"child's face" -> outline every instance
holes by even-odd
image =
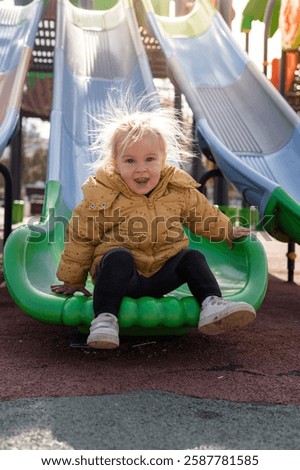
[[[120,146],[117,141],[116,150],[116,170],[120,175],[132,192],[138,194],[147,194],[155,188],[159,181],[164,162],[164,145],[162,139],[157,135],[151,133],[147,133],[138,141],[127,145],[122,153],[120,150]]]

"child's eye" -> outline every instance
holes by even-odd
[[[151,155],[147,157],[146,160],[147,161],[149,162],[154,160],[155,158]]]
[[[130,158],[127,158],[125,161],[125,163],[133,164],[134,163],[134,159]]]

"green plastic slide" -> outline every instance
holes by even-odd
[[[77,327],[85,332],[93,318],[92,300],[80,294],[71,297],[53,294],[50,289],[50,285],[58,282],[55,274],[63,246],[65,226],[71,213],[63,203],[60,183],[52,181],[47,184],[45,204],[42,219],[30,218],[28,224],[16,229],[8,239],[5,246],[4,267],[7,286],[13,298],[20,308],[32,317],[43,322]],[[266,257],[262,244],[253,236],[239,240],[230,250],[225,243],[211,243],[205,239],[190,235],[190,246],[204,253],[220,284],[224,297],[232,300],[249,302],[258,310],[266,293],[268,273]],[[119,315],[121,333],[142,335],[159,334],[182,334],[190,327],[197,326],[200,310],[196,301],[191,295],[186,284],[162,299],[146,298],[136,299],[124,298]],[[93,290],[92,284],[89,280],[87,288]]]

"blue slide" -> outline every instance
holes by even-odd
[[[282,241],[293,240],[300,244],[300,119],[275,88],[250,60],[248,56],[236,42],[230,30],[219,13],[213,8],[209,0],[196,0],[192,12],[180,17],[161,16],[154,8],[157,2],[142,0],[143,7],[142,16],[145,24],[159,42],[166,59],[171,75],[186,98],[195,116],[197,134],[200,146],[210,148],[217,164],[224,175],[239,191],[250,205],[257,206],[261,216],[266,222],[265,228],[276,238]]]
[[[0,156],[1,156],[11,137],[18,121],[23,93],[23,89],[26,76],[30,63],[34,41],[42,15],[44,8],[45,0],[33,0],[30,4],[28,1],[20,2],[16,2],[5,0],[0,1]]]

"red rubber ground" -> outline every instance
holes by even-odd
[[[111,351],[94,351],[83,348],[70,348],[70,330],[65,327],[39,323],[22,312],[12,301],[6,288],[2,271],[0,277],[1,340],[0,345],[0,401],[27,397],[72,396],[112,394],[138,390],[161,390],[196,397],[214,398],[239,402],[275,403],[300,405],[300,286],[299,259],[296,265],[294,283],[287,283],[286,254],[287,246],[277,241],[263,241],[268,255],[270,275],[269,285],[266,297],[254,323],[247,328],[218,337],[206,337],[194,330],[182,337],[162,338],[122,338],[120,349]]]

